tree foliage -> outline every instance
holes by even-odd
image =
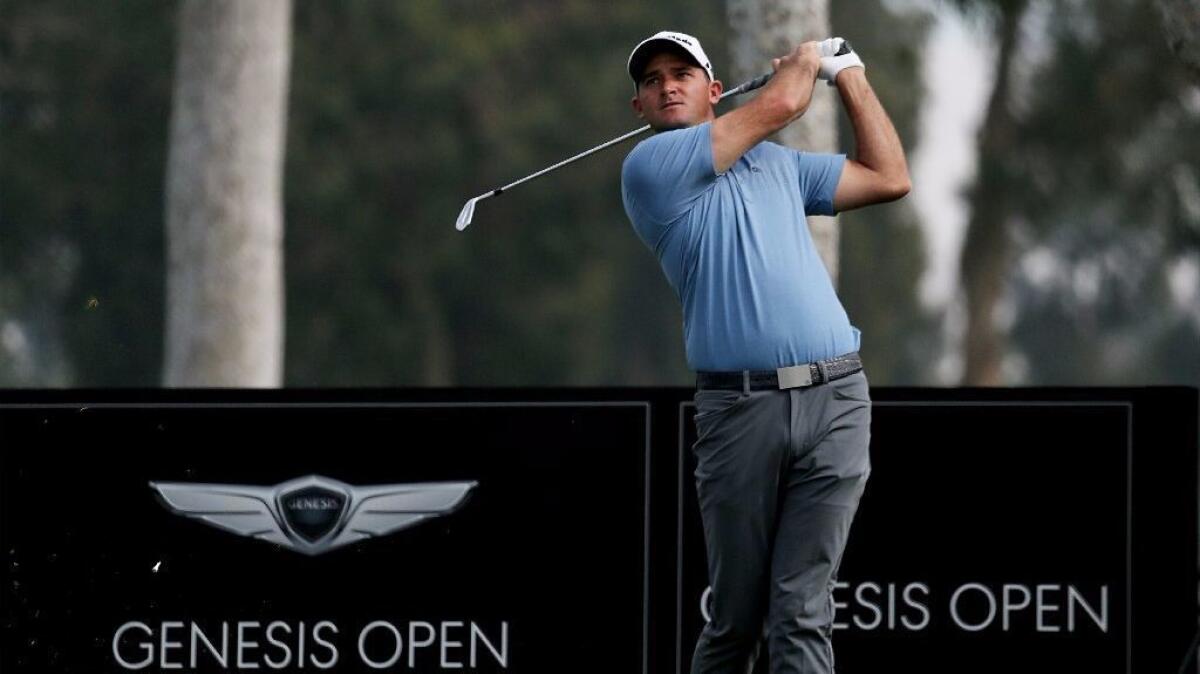
[[[1200,377],[1200,311],[1193,288],[1176,288],[1197,265],[1197,224],[1200,220],[1200,190],[1197,186],[1200,93],[1160,38],[1156,15],[1136,0],[1115,0],[1047,5],[1020,0],[960,0],[954,4],[990,25],[998,46],[996,82],[979,136],[978,177],[970,192],[971,221],[961,263],[970,316],[966,344],[968,383],[1101,384],[1196,382]]]
[[[472,227],[458,234],[452,224],[464,201],[641,124],[629,110],[632,86],[624,67],[631,46],[666,25],[699,35],[720,64],[720,7],[706,4],[684,12],[685,3],[599,5],[586,2],[489,4],[430,2],[298,5],[294,93],[288,167],[289,382],[296,384],[435,384],[479,385],[681,383],[686,379],[678,306],[653,257],[632,234],[619,201],[619,169],[628,146],[607,151],[480,204]]]
[[[1098,0],[1069,6],[1049,30],[1052,48],[1046,63],[1030,76],[1033,95],[1010,153],[1019,162],[1021,178],[1014,208],[1014,230],[1028,254],[1011,279],[1016,318],[1012,332],[1027,363],[1030,383],[1147,384],[1200,382],[1200,295],[1196,293],[1197,278],[1187,271],[1200,269],[1200,89],[1160,38],[1156,15],[1134,0]]]
[[[0,28],[0,285],[1,383],[30,386],[155,386],[159,382],[163,307],[163,180],[170,97],[174,4],[141,0],[116,3],[51,3],[23,0],[6,0]]]

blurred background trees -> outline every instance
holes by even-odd
[[[164,318],[164,187],[176,11],[175,4],[153,2],[77,3],[5,1],[0,14],[0,227],[0,381],[9,386],[156,386],[160,382]]]
[[[1198,384],[1200,375],[1200,90],[1167,48],[1157,16],[1141,4],[1124,0],[1098,0],[1058,7],[1046,20],[1043,55],[1016,75],[1022,80],[1007,104],[1017,112],[1011,144],[981,157],[980,162],[1004,163],[1017,187],[1007,193],[1004,218],[1019,249],[1004,278],[1008,296],[1006,312],[1015,346],[1008,351],[1014,370],[1005,376],[1034,382],[1096,384],[1167,382]]]
[[[294,9],[283,189],[286,357],[283,383],[292,386],[491,385],[687,385],[679,306],[651,253],[632,235],[619,200],[619,166],[631,145],[613,149],[482,204],[470,229],[457,234],[452,222],[466,199],[635,127],[624,60],[635,42],[663,28],[700,36],[720,78],[731,81],[728,19],[724,2],[485,2],[416,0],[400,3],[298,3]],[[1200,384],[1200,89],[1163,34],[1163,14],[1131,0],[930,3],[914,7],[883,0],[830,2],[832,32],[852,40],[910,153],[931,139],[915,135],[926,97],[922,76],[925,40],[935,16],[961,12],[997,55],[1010,31],[1014,46],[990,105],[978,142],[976,176],[966,196],[971,222],[990,222],[1002,246],[978,238],[965,246],[962,289],[977,283],[995,302],[979,315],[996,340],[978,382],[1007,384]],[[158,386],[164,376],[166,171],[179,5],[171,2],[88,3],[3,0],[0,25],[0,386]],[[917,290],[931,260],[913,199],[841,215],[839,293],[864,340],[863,355],[875,385],[957,384],[935,375],[939,359],[971,352],[944,329],[951,308],[923,304]],[[840,148],[854,148],[842,118]]]
[[[935,383],[931,373],[944,341],[940,335],[941,308],[923,306],[918,291],[926,267],[928,254],[912,198],[839,214],[839,262],[838,293],[853,323],[862,331],[861,357],[873,385],[927,385]],[[926,94],[922,78],[922,52],[933,17],[922,11],[895,12],[885,0],[831,2],[831,22],[835,33],[849,39],[868,67],[868,79],[895,126],[905,148],[911,173],[913,152],[922,140],[917,131],[921,106]],[[852,153],[854,145],[851,125],[839,102],[839,151]]]

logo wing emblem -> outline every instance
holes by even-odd
[[[437,483],[380,485],[352,488],[355,498],[345,527],[331,543],[331,547],[337,547],[368,538],[384,536],[415,525],[428,519],[449,514],[463,506],[477,482],[443,482]]]
[[[274,488],[257,486],[221,484],[181,483],[151,482],[150,486],[156,491],[161,501],[170,511],[236,534],[259,539],[290,547],[290,541],[281,528],[279,514],[275,509]]]
[[[385,536],[436,517],[450,514],[464,505],[477,481],[354,486],[320,476],[313,475],[272,486],[153,482],[149,483],[168,510],[232,533],[274,543],[305,554],[316,555],[369,538]]]

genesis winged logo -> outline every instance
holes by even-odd
[[[274,543],[308,555],[316,555],[369,538],[387,535],[429,519],[449,514],[463,505],[477,482],[441,482],[354,486],[317,475],[312,475],[273,486],[163,482],[150,482],[162,502],[170,511],[236,534]]]

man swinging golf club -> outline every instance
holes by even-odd
[[[891,122],[868,83],[862,61],[841,38],[803,44],[772,62],[774,73],[755,99],[717,118],[713,110],[723,91],[697,38],[680,33],[662,31],[637,45],[627,62],[636,90],[632,108],[657,132],[630,151],[622,170],[623,203],[637,235],[654,252],[682,304],[687,360],[697,374],[695,476],[707,551],[712,596],[711,619],[699,637],[692,662],[692,674],[744,674],[752,668],[765,636],[771,674],[834,672],[832,588],[856,510],[871,469],[868,452],[871,411],[868,383],[857,353],[861,334],[850,323],[807,229],[806,214],[827,215],[903,197],[910,184],[902,146]],[[800,152],[764,140],[805,113],[818,78],[836,85],[854,129],[857,156]]]

